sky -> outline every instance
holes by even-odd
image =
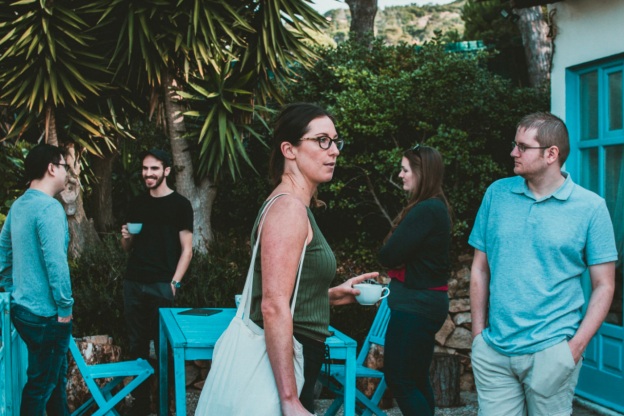
[[[378,0],[378,7],[382,9],[387,6],[392,6],[416,4],[416,5],[433,4],[447,4],[452,2],[454,0]],[[312,0],[314,4],[313,6],[318,12],[322,14],[329,10],[334,9],[343,8],[348,9],[347,5],[344,1],[330,0]]]

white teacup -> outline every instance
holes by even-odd
[[[131,222],[127,223],[128,232],[131,234],[138,234],[141,232],[142,228],[142,223],[129,223]]]
[[[238,308],[239,307],[242,295],[240,294],[235,294],[235,298],[234,296],[236,308]]]
[[[362,283],[356,284],[353,287],[360,290],[360,295],[356,295],[356,300],[362,305],[373,305],[382,299],[388,296],[390,292],[389,288],[379,284]]]

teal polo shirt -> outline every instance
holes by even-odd
[[[531,354],[547,348],[573,336],[580,325],[584,300],[580,277],[589,266],[618,260],[612,223],[604,199],[574,183],[569,174],[563,172],[565,182],[551,195],[536,199],[523,178],[518,176],[497,181],[489,187],[484,197],[469,239],[469,245],[487,254],[490,270],[490,290],[488,322],[482,337],[492,348],[505,355]]]

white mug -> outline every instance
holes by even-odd
[[[379,284],[362,283],[356,284],[353,287],[360,290],[360,295],[356,295],[356,300],[362,305],[373,305],[382,299],[388,296],[390,292],[389,288]]]

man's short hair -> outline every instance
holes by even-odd
[[[55,164],[59,164],[65,153],[63,149],[49,144],[39,144],[30,150],[25,160],[25,166],[24,179],[28,182],[35,180],[42,179],[47,171],[50,163]]]
[[[141,161],[143,161],[147,155],[152,156],[163,163],[163,168],[171,167],[172,163],[172,159],[169,153],[165,151],[160,149],[152,148],[152,149],[145,151],[140,154]]]
[[[536,139],[540,146],[557,146],[559,150],[559,160],[560,166],[563,166],[568,157],[570,150],[569,137],[567,128],[564,122],[558,117],[548,112],[536,112],[523,117],[517,126],[517,130],[523,129],[526,130],[536,130]]]

